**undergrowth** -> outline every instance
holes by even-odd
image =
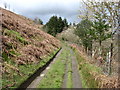
[[[55,54],[56,53],[59,51],[57,50],[55,51],[48,56],[44,57],[38,64],[32,64],[22,65],[18,65],[14,62],[12,62],[14,61],[10,59],[7,55],[8,54],[3,53],[4,63],[3,62],[4,66],[4,68],[8,71],[5,73],[3,73],[2,78],[2,87],[5,88],[9,87],[10,88],[15,88],[19,87],[19,85],[29,78],[37,69],[45,65]],[[17,54],[14,52],[12,52],[12,54]]]
[[[2,67],[3,71],[2,76],[2,87],[5,88],[15,88],[19,87],[19,85],[25,81],[30,76],[39,68],[45,65],[50,59],[51,58],[54,56],[59,49],[54,51],[53,53],[49,53],[49,55],[44,56],[46,57],[40,57],[43,58],[38,61],[40,62],[33,64],[35,63],[28,64],[24,65],[26,64],[17,64],[16,60],[18,56],[22,55],[18,51],[18,44],[20,48],[21,45],[21,47],[29,44],[33,44],[34,43],[29,43],[25,38],[25,37],[21,35],[22,34],[18,32],[13,30],[9,30],[5,28],[3,28],[2,36],[3,34],[3,36],[7,36],[7,38],[9,37],[11,41],[9,42],[4,42],[5,48],[5,50],[3,50],[2,55],[3,64],[2,62],[3,69]],[[38,41],[40,42],[45,39],[44,38],[36,36],[34,37],[33,38],[33,39]]]
[[[98,88],[99,86],[98,85],[98,81],[95,80],[95,76],[94,78],[93,75],[91,73],[93,72],[100,73],[101,70],[102,69],[94,65],[89,63],[86,59],[81,56],[79,52],[75,49],[74,50],[79,64],[79,70],[82,80],[82,88]]]
[[[13,30],[4,29],[3,35],[8,36],[15,39],[16,40],[24,44],[28,44],[29,42],[25,40],[25,38],[21,36],[21,34]]]

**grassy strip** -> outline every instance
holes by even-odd
[[[72,88],[72,63],[71,58],[68,60],[68,71],[67,84],[67,88]],[[69,57],[71,57],[71,55],[69,53]]]
[[[38,86],[38,88],[61,88],[63,81],[64,78],[63,78],[65,71],[65,69],[66,57],[69,53],[67,49],[64,49],[60,55],[56,60],[54,64],[50,67],[50,69],[47,73],[45,77],[43,78]]]
[[[92,76],[91,73],[92,72],[100,73],[101,69],[100,68],[95,66],[96,65],[91,64],[84,59],[79,53],[76,49],[74,50],[79,64],[79,69],[82,81],[82,87],[85,88],[98,88],[98,82],[94,79],[96,78]]]
[[[30,76],[39,68],[45,65],[55,54],[56,53],[59,51],[57,50],[55,51],[48,56],[46,56],[42,61],[41,59],[40,63],[36,64],[32,64],[22,65],[18,65],[20,66],[14,65],[16,64],[11,61],[13,60],[9,60],[9,64],[17,67],[18,68],[20,73],[22,73],[22,75],[19,75],[18,72],[15,71],[11,69],[9,69],[9,71],[11,74],[11,78],[8,79],[8,77],[9,77],[7,73],[3,74],[2,77],[2,85],[3,87],[7,85],[12,85],[14,82],[14,86],[13,84],[14,87],[9,87],[12,88],[16,88],[22,83],[26,80],[28,80],[26,79],[30,77],[28,76]]]

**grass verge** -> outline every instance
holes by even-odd
[[[72,59],[70,58],[68,58],[68,70],[67,83],[67,88],[72,88]],[[72,57],[71,56],[70,52],[68,57]]]
[[[55,62],[54,60],[54,64],[50,67],[50,70],[46,73],[45,77],[41,80],[38,86],[38,88],[61,88],[63,81],[64,77],[63,79],[65,71],[66,56],[70,53],[66,50],[68,49],[64,49],[61,53],[60,55],[56,60]]]
[[[81,76],[82,82],[82,88],[98,88],[98,81],[95,80],[95,76],[94,78],[93,75],[91,73],[93,72],[100,73],[101,70],[102,69],[94,65],[89,63],[90,62],[86,62],[88,61],[82,57],[79,52],[75,49],[74,49],[79,65],[79,71]]]
[[[10,64],[9,65],[10,67],[4,67],[9,69],[7,69],[8,71],[7,72],[9,73],[4,73],[2,76],[2,87],[5,88],[9,87],[10,88],[15,88],[19,87],[20,83],[21,84],[26,80],[28,80],[26,79],[30,77],[28,76],[30,76],[39,68],[43,66],[57,53],[59,49],[55,51],[48,56],[47,56],[41,60],[38,64],[33,64],[21,65],[17,65],[13,62],[11,61],[13,60],[8,60],[10,61],[5,63],[8,63],[6,65]],[[9,68],[11,67],[15,67],[20,70],[19,71],[18,73],[16,70],[15,70],[11,68]]]

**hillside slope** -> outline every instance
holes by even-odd
[[[60,43],[61,42],[52,36],[40,30],[39,25],[35,25],[33,21],[23,16],[19,15],[16,14],[12,12],[1,8],[2,12],[2,50],[2,55],[3,63],[2,67],[3,81],[2,79],[3,88],[6,87],[18,86],[20,84],[17,84],[22,82],[38,68],[35,67],[39,67],[40,62],[45,58],[43,57],[49,56],[54,52],[58,50],[61,46]],[[33,69],[31,69],[29,74],[28,72],[27,74],[25,70],[28,70],[29,73],[29,67],[30,68],[34,67],[34,71]],[[20,82],[18,82],[19,79],[17,78],[22,78],[22,76],[25,76],[25,79],[23,80],[20,79]],[[38,65],[36,66],[29,66],[28,68],[28,65]]]

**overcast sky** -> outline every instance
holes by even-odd
[[[78,22],[81,20],[79,19],[78,18],[80,6],[80,0],[0,0],[0,2],[2,2],[0,5],[2,8],[3,6],[2,3],[6,2],[7,2],[8,7],[8,9],[10,5],[10,10],[22,15],[26,16],[33,19],[33,18],[37,17],[41,19],[42,19],[42,20],[45,24],[49,19],[50,17],[54,15],[61,16],[63,18],[67,18],[68,22]]]

